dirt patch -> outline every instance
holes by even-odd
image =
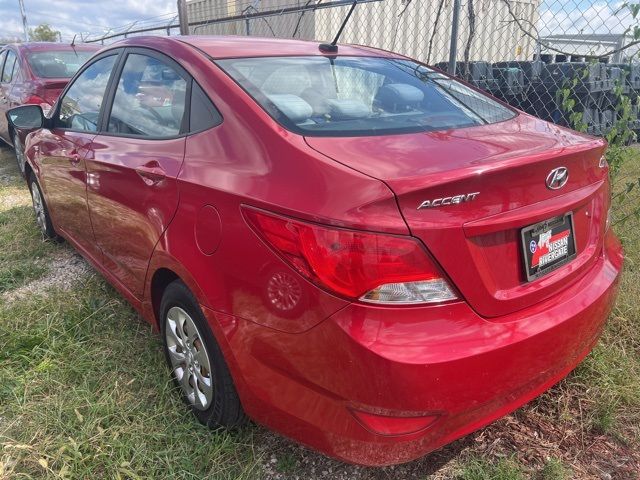
[[[347,464],[329,458],[266,430],[262,430],[255,439],[256,450],[264,459],[262,464],[263,474],[260,478],[264,480],[403,480],[421,479],[440,480],[455,478],[455,459],[459,456],[461,451],[471,445],[472,441],[469,437],[462,439],[418,460],[406,464],[380,468],[361,467]]]
[[[5,211],[15,207],[30,205],[30,196],[26,193],[20,192],[20,193],[4,195],[0,198],[0,211]]]
[[[47,258],[40,261],[47,263],[47,273],[40,278],[18,288],[4,293],[0,298],[7,301],[13,301],[21,299],[34,294],[46,294],[46,290],[53,289],[65,291],[70,289],[74,285],[85,280],[91,275],[93,271],[86,261],[77,253],[69,248],[65,248],[58,254],[52,258]]]
[[[489,426],[478,435],[483,440],[478,452],[483,455],[498,455],[505,450],[515,452],[524,465],[542,465],[546,459],[552,457],[559,458],[573,469],[572,479],[605,479],[636,480],[640,479],[640,453],[632,438],[625,438],[624,434],[633,437],[633,429],[620,427],[616,432],[604,434],[591,424],[590,416],[598,406],[590,397],[589,390],[569,382],[563,382],[546,394],[513,414]]]

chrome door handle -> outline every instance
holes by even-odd
[[[155,185],[161,182],[166,178],[166,174],[164,170],[155,162],[150,162],[150,163],[136,168],[135,171],[142,179],[146,184],[150,186]]]

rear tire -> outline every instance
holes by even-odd
[[[36,222],[45,239],[57,239],[58,237],[54,229],[44,197],[34,174],[31,174],[29,178],[29,184],[34,212],[36,216]]]
[[[162,298],[160,309],[160,320],[165,356],[174,381],[181,391],[183,400],[201,423],[213,429],[221,427],[232,428],[245,424],[246,419],[228,367],[196,299],[183,282],[176,280],[167,287]]]
[[[26,162],[26,158],[24,152],[24,146],[23,146],[19,136],[16,132],[12,132],[12,140],[17,163],[20,173],[23,178],[26,178],[25,174]]]

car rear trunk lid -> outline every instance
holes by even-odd
[[[595,261],[601,249],[609,200],[607,169],[599,166],[599,161],[604,152],[605,142],[522,114],[511,120],[491,125],[454,130],[401,135],[340,138],[306,137],[309,146],[340,162],[385,182],[396,194],[399,207],[413,235],[421,239],[471,306],[483,317],[500,317],[544,300],[579,278]],[[527,279],[521,233],[523,228],[568,213],[572,213],[577,255],[571,261],[551,272],[531,281]],[[547,187],[546,180],[551,170],[566,167],[570,176],[565,185],[555,191]]]

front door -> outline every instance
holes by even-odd
[[[110,271],[136,296],[142,296],[146,271],[153,249],[175,213],[178,203],[177,177],[183,162],[185,145],[184,128],[185,101],[188,75],[172,61],[159,54],[137,49],[127,54],[113,97],[111,109],[103,130],[93,141],[90,152],[86,158],[88,178],[88,199],[92,223],[97,243],[102,251],[104,266]]]
[[[100,251],[96,248],[89,215],[86,190],[88,179],[85,160],[97,131],[98,120],[104,100],[107,85],[118,56],[116,52],[97,60],[82,71],[61,99],[50,130],[44,129],[40,132],[40,151],[36,153],[41,172],[40,176],[54,226],[60,233],[74,242],[96,259],[100,258]]]

